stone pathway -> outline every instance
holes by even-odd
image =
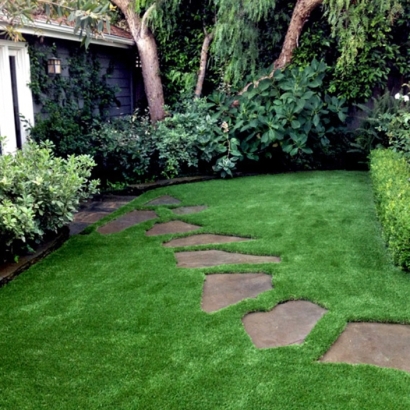
[[[116,233],[135,225],[158,217],[154,211],[140,211],[136,210],[121,216],[105,225],[98,228],[97,231],[102,234],[109,234]]]
[[[155,236],[160,235],[180,233],[184,233],[200,229],[202,227],[195,225],[190,224],[180,221],[172,221],[168,222],[154,225],[154,227],[147,231],[146,234],[148,236]]]
[[[204,251],[195,251],[177,252],[175,255],[177,259],[177,266],[184,268],[201,268],[210,267],[227,264],[251,264],[274,263],[279,263],[281,258],[269,256],[260,256],[226,252],[217,250],[206,250]]]
[[[254,273],[242,274],[234,273],[232,274],[215,274],[207,275],[204,284],[202,300],[202,309],[207,312],[212,312],[239,302],[244,299],[249,298],[255,298],[261,293],[272,289],[272,276],[261,273]]]
[[[111,195],[103,197],[100,201],[92,201],[85,203],[80,211],[75,214],[73,222],[69,225],[70,231],[70,236],[75,235],[81,232],[88,226],[98,221],[121,207],[127,204],[132,200],[136,198],[135,196],[120,196]]]
[[[181,203],[181,201],[177,199],[167,195],[165,195],[152,200],[145,204],[146,206],[150,206],[169,205],[177,205]]]
[[[381,323],[349,323],[346,328],[331,348],[320,360],[322,362],[342,362],[354,364],[371,364],[382,367],[392,367],[410,372],[410,326],[408,325]]]
[[[174,239],[170,241],[163,244],[163,246],[168,247],[180,247],[201,245],[212,244],[232,243],[235,242],[249,241],[251,239],[237,237],[233,236],[215,235],[211,234],[197,234],[199,235],[194,235],[183,238]]]
[[[321,358],[319,362],[340,362],[356,364],[365,363],[383,367],[392,367],[410,372],[410,325],[370,323],[349,323],[346,329],[325,355]],[[268,312],[253,312],[244,316],[242,320],[244,328],[249,335],[256,348],[273,348],[303,343],[308,335],[327,310],[309,301],[298,300],[286,302],[278,305]],[[204,283],[201,307],[206,313],[214,312],[248,298],[254,298],[262,293],[272,289],[272,276],[262,273],[224,273],[207,275]],[[180,251],[175,253],[178,268],[203,268],[231,264],[280,263],[280,257],[249,255],[216,250],[204,250],[200,251]],[[91,204],[85,209],[78,213],[72,226],[72,235],[133,199],[120,197]],[[162,246],[169,248],[229,243],[249,240],[251,239],[225,235],[201,234],[194,234],[186,237],[173,239]],[[103,234],[118,232],[136,224],[157,217],[155,211],[133,211],[99,228],[98,231]],[[198,230],[202,227],[177,220],[156,224],[146,232],[146,236],[152,236],[190,232]],[[164,195],[145,204],[147,206],[173,206],[182,203],[177,199],[168,195]],[[179,207],[172,210],[176,215],[184,215],[204,211],[206,206],[197,206]]]
[[[327,311],[314,303],[298,300],[300,301],[291,301],[278,305],[272,310],[268,312],[257,312],[246,315],[243,319],[243,323],[246,330],[257,348],[268,348],[284,346],[302,343],[318,321]]]

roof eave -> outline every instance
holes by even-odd
[[[77,41],[80,43],[81,39],[78,34],[75,34],[73,27],[56,24],[51,22],[49,23],[37,21],[18,29],[24,34],[28,34],[66,40]],[[100,38],[93,36],[91,40],[91,44],[94,44],[119,48],[130,48],[134,46],[134,40],[109,34],[105,34]]]

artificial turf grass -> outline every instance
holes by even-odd
[[[315,362],[327,350],[350,320],[371,320],[410,323],[410,308],[407,303],[410,278],[392,266],[381,239],[367,173],[315,172],[205,182],[160,189],[146,194],[117,212],[117,216],[133,208],[142,209],[147,201],[165,193],[184,201],[182,205],[208,204],[209,208],[201,213],[176,217],[165,207],[156,207],[159,217],[117,234],[103,236],[96,232],[72,238],[58,251],[0,290],[1,409],[81,409],[102,408],[125,409],[163,409],[360,408],[410,408],[410,376],[406,372],[363,365],[325,364]],[[205,269],[176,269],[173,249],[161,247],[162,242],[178,235],[146,237],[144,232],[157,222],[178,219],[204,226],[200,231],[251,237],[257,240],[214,246],[201,246],[193,249],[220,249],[245,253],[279,255],[283,260],[281,264],[224,266]],[[241,319],[247,312],[270,309],[278,303],[292,299],[307,299],[329,309],[301,346],[256,350],[244,330]],[[212,314],[201,312],[200,305],[204,275],[218,272],[266,272],[273,276],[274,289]]]

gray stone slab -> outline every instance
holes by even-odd
[[[410,326],[406,325],[382,323],[362,323],[349,323],[344,331],[330,349],[320,360],[322,362],[342,362],[354,364],[371,364],[382,367],[387,367],[399,369],[410,372]]]
[[[170,221],[170,222],[158,224],[154,225],[154,227],[145,233],[148,236],[152,236],[169,234],[180,233],[184,233],[196,230],[202,227],[190,224],[180,221]]]
[[[211,234],[200,234],[198,235],[194,235],[183,238],[177,238],[163,244],[166,247],[177,247],[190,246],[210,244],[217,244],[237,242],[248,241],[251,239],[232,236],[217,235]]]
[[[208,208],[207,206],[189,206],[185,207],[182,207],[174,209],[173,212],[178,215],[183,215],[201,212],[202,211]]]
[[[153,211],[138,211],[136,210],[121,216],[118,218],[110,222],[103,226],[98,228],[98,232],[102,234],[109,234],[116,233],[135,225],[152,219],[157,218],[157,214]]]
[[[202,299],[202,309],[207,312],[212,312],[233,304],[237,303],[246,298],[255,298],[261,293],[266,291],[272,289],[272,279],[270,275],[259,273],[255,273],[239,274],[236,273],[232,274],[213,274],[207,276],[204,285]]]
[[[168,195],[164,195],[148,202],[144,205],[149,206],[168,205],[177,205],[181,203],[181,201],[173,197]]]
[[[275,263],[279,263],[281,258],[270,256],[261,256],[224,252],[226,251],[208,250],[205,251],[179,252],[175,253],[177,260],[177,266],[185,268],[200,268],[228,264]]]
[[[81,211],[77,213],[74,216],[73,222],[78,223],[86,223],[90,224],[96,222],[109,214],[109,212],[97,212]]]
[[[291,301],[277,305],[274,309],[268,312],[257,312],[248,314],[242,319],[245,329],[250,336],[254,344],[258,348],[268,348],[284,346],[302,343],[318,321],[327,311],[316,304],[306,301]]]
[[[80,233],[87,227],[91,224],[90,223],[82,222],[73,222],[69,224],[70,236],[76,235]]]

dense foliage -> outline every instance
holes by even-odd
[[[110,66],[105,73],[102,73],[100,63],[94,54],[83,49],[73,49],[71,56],[67,59],[68,75],[52,76],[47,75],[46,69],[48,56],[53,55],[58,56],[58,52],[55,46],[50,47],[43,45],[34,45],[29,47],[31,67],[31,81],[30,85],[35,102],[41,106],[41,112],[36,117],[35,126],[30,129],[31,138],[36,141],[42,141],[49,140],[53,142],[56,155],[65,157],[71,154],[84,154],[89,153],[89,134],[92,129],[100,127],[100,122],[107,119],[108,109],[116,104],[115,94],[119,91],[117,87],[110,86],[107,82],[112,70]]]
[[[39,146],[31,142],[26,144],[23,149],[14,154],[0,155],[0,247],[2,251],[0,261],[16,256],[22,249],[30,246],[49,232],[56,231],[71,221],[74,213],[78,208],[80,201],[97,192],[98,180],[89,180],[94,163],[90,156],[70,156],[66,159],[54,157],[51,143],[45,143]]]
[[[410,212],[409,208],[410,198],[410,187],[409,183],[410,173],[410,168],[405,158],[398,153],[391,150],[380,150],[372,151],[371,158],[371,173],[378,213],[383,229],[384,238],[392,254],[395,263],[407,270],[410,270]]]
[[[252,88],[241,96],[235,95],[229,97],[220,93],[216,94],[211,97],[217,113],[235,147],[230,153],[233,160],[243,159],[258,160],[261,155],[269,157],[274,153],[280,151],[282,155],[295,161],[309,163],[309,155],[322,153],[329,154],[334,147],[331,141],[343,146],[343,135],[345,131],[342,125],[346,119],[347,109],[344,105],[344,99],[322,94],[321,89],[326,70],[326,64],[314,61],[304,68],[289,68],[283,71],[277,70],[271,78],[261,81],[258,86]]]

